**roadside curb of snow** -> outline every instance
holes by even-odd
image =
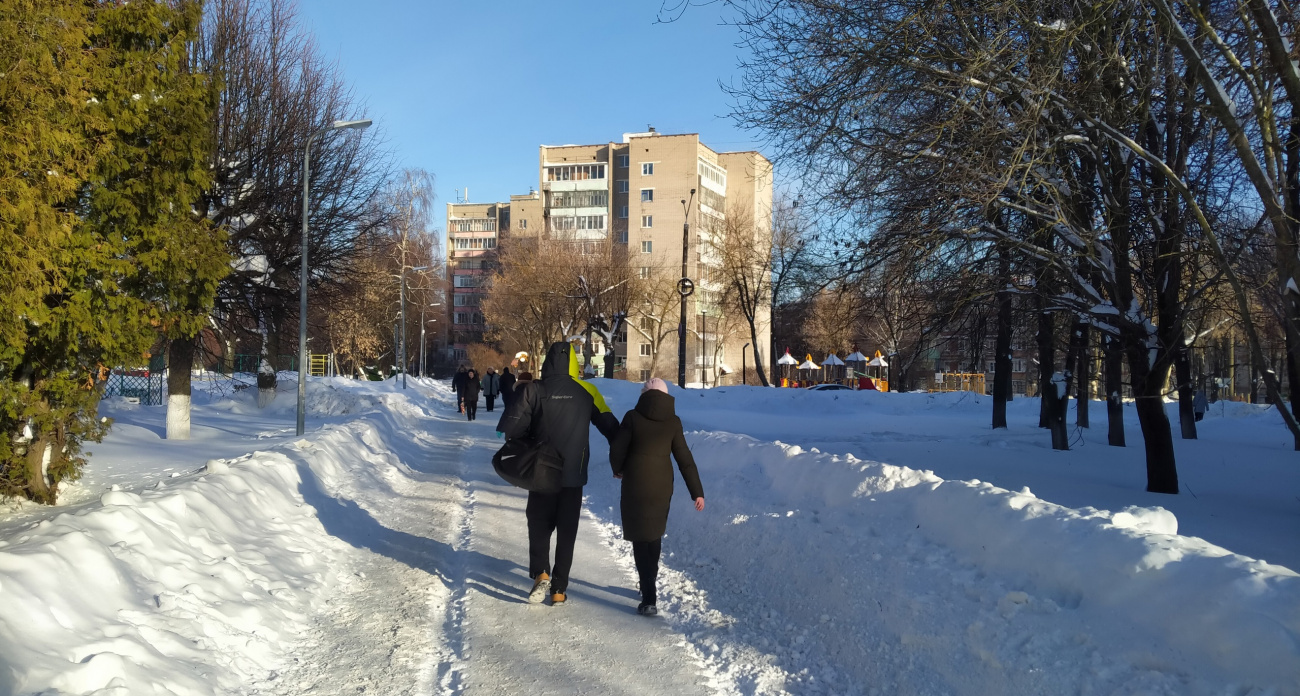
[[[103,494],[100,505],[44,521],[0,544],[0,663],[0,694],[52,691],[63,694],[168,694],[204,696],[230,692],[255,678],[273,677],[285,652],[307,629],[313,614],[339,584],[349,582],[352,548],[326,531],[315,508],[305,502],[301,487],[313,485],[329,496],[343,473],[338,453],[327,455],[316,443],[329,440],[329,448],[384,449],[375,424],[364,420],[325,428],[293,443],[227,460],[211,460],[202,471],[137,492],[113,490]],[[314,481],[304,481],[303,466],[309,466]]]
[[[873,497],[896,492],[909,496],[917,532],[985,572],[994,573],[1067,609],[1086,606],[1113,614],[1186,653],[1214,663],[1227,672],[1261,684],[1300,685],[1300,576],[1290,569],[1241,556],[1197,538],[1178,535],[1175,516],[1161,508],[1127,508],[1119,512],[1069,508],[1041,500],[1026,489],[1018,493],[977,481],[948,481],[926,472],[726,433],[693,432],[687,435],[697,460],[738,468],[755,464],[767,480],[755,485],[778,488],[790,504],[829,508],[860,504]]]

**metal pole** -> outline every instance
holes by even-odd
[[[420,355],[419,368],[419,375],[422,379],[427,376],[426,371],[426,346],[425,339],[426,333],[425,312],[426,308],[422,303],[421,320]]]
[[[700,379],[702,388],[707,388],[706,367],[706,361],[705,356],[706,352],[705,335],[707,328],[707,311],[701,313],[700,344]]]
[[[402,376],[402,388],[407,389],[406,371],[406,318],[405,295],[405,276],[406,268],[404,264],[400,276],[399,300],[400,308],[400,353],[398,363]]]
[[[679,291],[681,296],[679,326],[678,359],[679,364],[678,375],[678,383],[680,388],[685,388],[686,382],[686,370],[687,294]],[[689,240],[689,201],[683,200],[684,213],[682,262],[681,277],[683,281],[687,278],[687,271]],[[691,200],[693,200],[695,189],[691,189]],[[684,289],[683,285],[679,285],[679,289]]]
[[[305,388],[306,378],[302,369],[302,364],[307,361],[307,295],[308,273],[308,226],[310,166],[309,161],[311,142],[322,130],[311,134],[306,141],[303,163],[303,197],[300,283],[300,320],[299,353],[298,388],[296,414],[296,434],[300,436],[305,433]]]

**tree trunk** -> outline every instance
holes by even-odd
[[[1049,409],[1045,395],[1050,385],[1055,366],[1055,343],[1053,315],[1046,310],[1046,298],[1040,295],[1038,299],[1038,329],[1036,339],[1038,352],[1039,370],[1040,412],[1039,427],[1045,428],[1050,427],[1049,420]]]
[[[751,337],[751,348],[754,361],[754,369],[762,387],[766,387],[771,386],[764,369],[758,342],[757,337],[756,323],[752,318],[749,322]]]
[[[1078,382],[1076,405],[1076,426],[1083,428],[1090,428],[1090,417],[1091,383],[1094,372],[1093,368],[1094,364],[1091,352],[1091,324],[1081,322],[1078,326],[1081,335],[1078,337],[1080,350],[1075,369],[1075,378]]]
[[[1123,353],[1120,349],[1118,340],[1110,333],[1102,333],[1104,384],[1106,393],[1108,432],[1108,444],[1112,446],[1125,447],[1126,443],[1122,397],[1123,391]]]
[[[1175,377],[1177,382],[1178,398],[1178,408],[1182,439],[1197,439],[1197,431],[1194,407],[1195,387],[1193,383],[1191,367],[1188,348],[1185,343],[1180,342],[1175,352]]]
[[[1068,380],[1066,375],[1061,373],[1054,373],[1042,389],[1042,401],[1046,406],[1048,428],[1051,434],[1052,448],[1056,450],[1069,450],[1069,445],[1068,433],[1066,425],[1066,412],[1068,408]]]
[[[1168,362],[1157,359],[1154,366],[1150,364],[1150,350],[1147,345],[1146,335],[1127,339],[1130,376],[1135,398],[1137,411],[1145,446],[1148,492],[1179,494],[1179,487],[1171,427],[1164,405],[1164,386],[1169,370]]]
[[[277,377],[276,370],[272,362],[270,339],[264,315],[263,316],[260,328],[261,344],[259,354],[260,358],[257,375],[258,396],[257,401],[259,408],[265,408],[274,400],[277,388]]]
[[[166,440],[188,440],[190,436],[191,394],[191,373],[196,347],[196,338],[187,337],[172,339],[168,346],[168,395],[166,421]]]
[[[999,245],[998,254],[998,277],[999,289],[996,296],[997,308],[997,330],[995,342],[995,366],[993,392],[993,405],[992,428],[1008,428],[1006,412],[1008,403],[1012,397],[1012,333],[1013,327],[1010,256],[1004,245]]]

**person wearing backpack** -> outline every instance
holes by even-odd
[[[595,387],[576,378],[578,366],[572,347],[567,342],[555,342],[549,349],[538,380],[524,383],[522,374],[513,399],[500,420],[498,428],[506,439],[529,437],[548,442],[562,458],[561,488],[558,493],[529,492],[526,513],[529,547],[529,577],[535,581],[528,597],[530,603],[542,603],[549,594],[553,606],[565,604],[582,502],[582,491],[587,482],[589,426],[594,425],[609,440],[618,433],[618,422]],[[554,565],[550,556],[552,534],[555,538]]]
[[[682,423],[675,413],[674,401],[662,379],[654,378],[645,383],[637,405],[625,414],[618,432],[611,444],[610,462],[615,478],[622,480],[620,507],[624,538],[632,543],[634,559],[640,582],[641,601],[637,610],[642,616],[657,615],[657,572],[674,483],[670,454],[675,461],[697,511],[703,511],[706,505],[697,467],[685,440]]]
[[[488,367],[481,381],[482,389],[486,402],[486,412],[493,412],[494,402],[500,391],[501,384],[500,378],[496,373],[494,368]]]

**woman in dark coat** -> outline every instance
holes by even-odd
[[[622,478],[621,513],[624,538],[632,542],[642,597],[637,613],[648,616],[657,614],[656,582],[662,539],[665,531],[674,482],[670,454],[677,464],[697,511],[704,510],[705,500],[696,465],[684,438],[682,425],[674,410],[674,398],[667,393],[667,384],[655,377],[646,382],[636,407],[624,416],[620,430],[611,445],[610,460],[615,478]]]
[[[463,388],[464,400],[464,408],[468,420],[472,421],[476,419],[476,415],[481,388],[478,374],[474,369],[470,369],[467,374],[467,378]]]

